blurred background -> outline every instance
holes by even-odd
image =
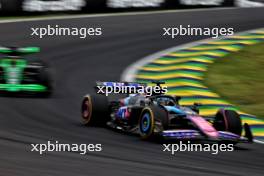
[[[264,151],[262,144],[240,144],[234,152],[224,152],[218,155],[213,155],[201,152],[183,153],[178,153],[174,156],[162,152],[161,145],[142,141],[136,136],[123,135],[111,130],[102,128],[87,128],[81,125],[80,105],[83,95],[93,91],[95,81],[115,81],[119,79],[125,68],[142,58],[162,50],[207,38],[209,36],[178,36],[175,40],[162,37],[164,27],[169,27],[181,25],[191,25],[195,27],[208,28],[221,27],[234,28],[235,32],[240,32],[254,29],[263,28],[264,20],[263,16],[264,8],[227,8],[178,12],[178,10],[168,13],[155,13],[132,15],[97,15],[93,18],[60,18],[48,19],[54,15],[103,13],[137,11],[222,7],[260,7],[264,5],[264,0],[0,0],[0,46],[36,46],[41,48],[41,53],[34,55],[32,59],[39,58],[47,63],[54,69],[56,74],[52,75],[57,84],[53,95],[49,98],[20,98],[0,97],[0,104],[0,175],[11,176],[54,176],[113,175],[132,176],[139,175],[148,176],[193,175],[197,176],[228,175],[237,176],[264,175],[263,166]],[[31,152],[30,144],[44,143],[48,140],[57,140],[63,143],[95,143],[103,144],[104,150],[100,153],[91,153],[85,157],[73,152],[61,153],[51,153],[41,156],[36,153]],[[42,39],[31,35],[31,28],[46,27],[46,25],[78,28],[87,27],[102,27],[104,35],[87,39],[81,39],[77,37],[55,36],[48,36]],[[230,64],[218,63],[211,72],[228,73],[224,67],[229,65],[237,67],[236,74],[226,74],[234,76],[255,71],[258,65],[259,71],[263,71],[263,64],[257,64],[263,61],[263,45],[259,45],[258,48],[249,48],[245,56],[229,56],[236,59]],[[226,87],[232,94],[237,93],[239,97],[244,97],[251,101],[256,100],[259,108],[263,109],[261,94],[247,96],[244,92],[242,96],[237,88],[237,82],[228,82],[235,88]],[[257,35],[243,36],[239,39],[233,39],[234,47],[244,46],[243,43],[253,43],[257,41],[263,41],[263,30]],[[264,129],[263,121],[248,116],[244,118],[254,124],[255,133],[264,141]],[[263,74],[254,72],[249,75],[252,86],[262,91]],[[208,84],[217,88],[222,88],[220,82],[216,85],[214,80],[220,80],[218,73],[216,78],[210,78]],[[48,17],[43,20],[36,19],[32,20],[23,19],[26,15],[32,17],[36,15]],[[219,89],[219,92],[227,92],[226,89]],[[239,62],[245,58],[248,58],[247,62]],[[215,52],[225,52],[221,48]],[[253,89],[246,89],[252,92],[258,92]],[[209,103],[209,109],[215,105]],[[255,81],[260,80],[257,87]],[[247,67],[240,69],[242,64]],[[194,79],[191,83],[195,83]]]
[[[254,6],[263,6],[264,0],[146,0],[84,0],[0,0],[0,14],[9,16],[42,14],[59,13],[57,12],[64,13],[87,13],[117,11],[138,10],[142,9],[146,10],[155,8],[156,9],[166,9],[185,8],[204,7],[227,6],[251,7]]]

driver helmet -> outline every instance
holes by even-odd
[[[159,99],[158,99],[157,103],[164,106],[174,106],[175,104],[176,103],[172,100],[167,98],[161,98]]]

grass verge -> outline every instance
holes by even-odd
[[[210,65],[209,69],[205,77],[205,84],[212,90],[219,94],[223,98],[233,104],[237,106],[243,111],[261,118],[264,119],[264,43],[260,43],[260,44],[249,46],[238,52],[229,55],[216,61],[214,64]]]

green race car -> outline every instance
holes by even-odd
[[[52,93],[52,85],[50,77],[49,69],[45,63],[41,61],[31,61],[23,56],[30,54],[37,53],[41,50],[37,47],[26,47],[22,48],[12,47],[0,47],[0,54],[3,55],[0,59],[0,93],[6,95],[10,93],[13,94],[35,95],[48,96]]]

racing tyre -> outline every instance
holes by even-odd
[[[241,136],[242,132],[242,124],[240,116],[236,111],[232,110],[229,110],[221,109],[217,112],[213,125],[214,126],[216,130],[221,131],[227,131],[238,135]]]
[[[51,96],[53,89],[53,81],[51,79],[51,75],[49,70],[45,68],[43,68],[39,70],[39,78],[40,84],[41,84],[47,87],[47,90],[44,94],[43,92],[43,96],[49,97],[50,96]]]
[[[166,110],[161,107],[157,106],[150,106],[152,107],[147,107],[143,109],[139,119],[139,133],[142,139],[147,140],[153,139],[154,136],[155,122],[160,122],[161,126],[160,131],[164,130],[168,125],[168,115],[166,111]]]
[[[106,97],[102,95],[86,95],[83,100],[82,103],[81,107],[82,119],[83,124],[89,126],[104,126],[106,123],[110,118],[109,108],[108,105],[108,101]]]

